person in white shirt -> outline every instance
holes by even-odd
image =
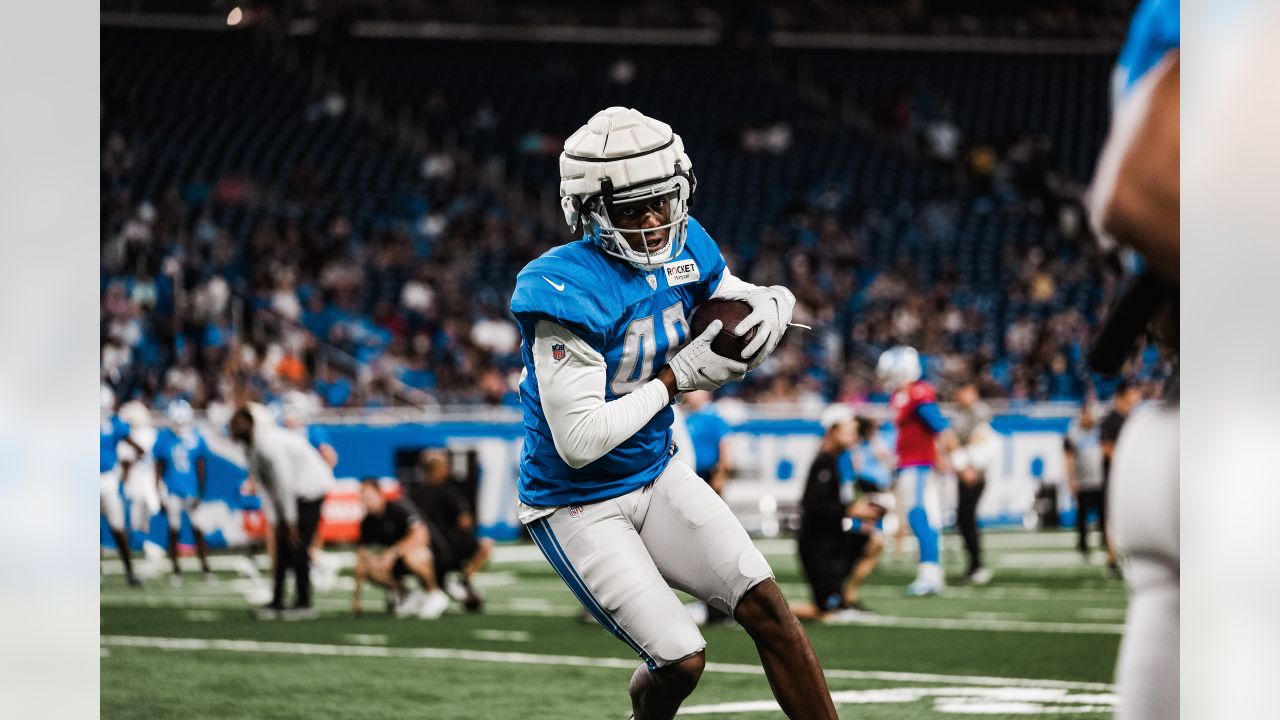
[[[266,516],[273,529],[276,550],[272,601],[260,610],[260,617],[314,617],[311,601],[309,546],[318,527],[323,500],[334,482],[332,470],[318,451],[301,435],[280,427],[243,406],[230,418],[231,437],[244,447],[250,472],[256,483]],[[294,573],[297,592],[295,604],[286,610],[284,602],[285,575],[290,569]]]

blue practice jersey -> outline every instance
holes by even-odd
[[[117,447],[120,442],[127,438],[130,432],[130,426],[117,416],[103,419],[100,424],[100,473],[104,473],[114,469],[118,462]]]
[[[165,472],[163,480],[170,495],[183,498],[196,496],[198,492],[196,461],[202,458],[207,458],[209,451],[203,436],[193,429],[180,434],[167,427],[159,431],[153,451],[154,458],[165,461]]]
[[[717,245],[695,219],[689,218],[685,247],[677,258],[649,272],[605,254],[592,240],[584,239],[556,247],[530,263],[519,273],[510,307],[522,334],[521,352],[526,374],[520,385],[525,431],[519,478],[519,500],[531,506],[547,507],[597,502],[625,494],[656,480],[671,458],[673,412],[669,407],[656,414],[642,429],[602,457],[580,469],[572,469],[558,454],[541,404],[533,352],[536,322],[545,319],[568,329],[602,355],[606,361],[605,401],[612,401],[646,384],[688,338],[690,312],[714,292],[726,267]]]
[[[721,441],[730,431],[730,425],[710,406],[705,406],[697,411],[687,415],[686,421],[694,448],[698,474],[705,477],[719,462]]]
[[[324,445],[333,446],[328,432],[323,426],[313,425],[309,425],[306,434],[309,443],[317,449]]]
[[[1125,43],[1118,57],[1113,77],[1113,105],[1118,105],[1120,101],[1145,74],[1159,63],[1168,52],[1180,48],[1180,0],[1143,0],[1134,13]]]

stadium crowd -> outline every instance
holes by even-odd
[[[322,162],[299,161],[281,183],[235,174],[208,181],[185,177],[157,192],[146,192],[135,181],[146,163],[149,137],[126,124],[105,124],[102,164],[102,374],[123,399],[140,396],[159,410],[180,397],[201,408],[214,401],[274,400],[293,388],[307,390],[328,407],[381,407],[400,403],[516,405],[519,335],[506,308],[517,270],[546,249],[569,238],[562,227],[548,228],[543,215],[512,206],[491,169],[512,148],[498,143],[484,156],[453,144],[418,153],[415,183],[381,194],[334,186]],[[798,299],[797,318],[816,327],[814,333],[793,333],[775,357],[729,391],[746,400],[789,402],[884,399],[869,370],[880,350],[901,342],[921,348],[928,374],[944,386],[976,377],[984,397],[1022,401],[1104,398],[1113,390],[1084,367],[1088,338],[1118,290],[1120,264],[1097,250],[1080,210],[1081,182],[1055,166],[1052,138],[1024,133],[1007,139],[969,138],[944,109],[919,92],[899,111],[891,93],[870,128],[847,130],[904,152],[907,162],[945,177],[943,191],[891,201],[859,198],[855,190],[821,182],[778,190],[785,201],[740,243],[721,242],[730,266],[752,283],[793,287]],[[295,110],[307,116],[348,112],[341,97],[329,96]],[[1165,370],[1151,352],[1135,363],[1131,374],[1158,384]],[[457,129],[473,133],[498,124],[493,109]],[[451,117],[445,96],[431,98],[441,119]],[[379,204],[375,213],[355,211],[369,197]],[[531,118],[522,139],[542,126]]]

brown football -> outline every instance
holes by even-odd
[[[723,327],[712,343],[712,351],[723,357],[743,361],[742,352],[755,336],[758,328],[752,328],[743,336],[734,335],[733,330],[751,311],[751,307],[747,302],[739,300],[711,299],[697,306],[694,310],[691,321],[691,338],[699,337],[714,320],[722,320]]]

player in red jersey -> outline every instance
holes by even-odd
[[[907,587],[907,595],[918,596],[939,594],[945,587],[944,574],[940,565],[941,543],[941,496],[939,472],[947,472],[945,454],[938,454],[939,442],[948,454],[956,444],[948,422],[937,406],[935,389],[921,378],[921,368],[917,350],[906,346],[897,346],[884,352],[878,361],[877,375],[891,396],[897,430],[897,469],[894,483],[899,505],[905,512],[905,518],[919,545],[919,562],[916,580]]]

